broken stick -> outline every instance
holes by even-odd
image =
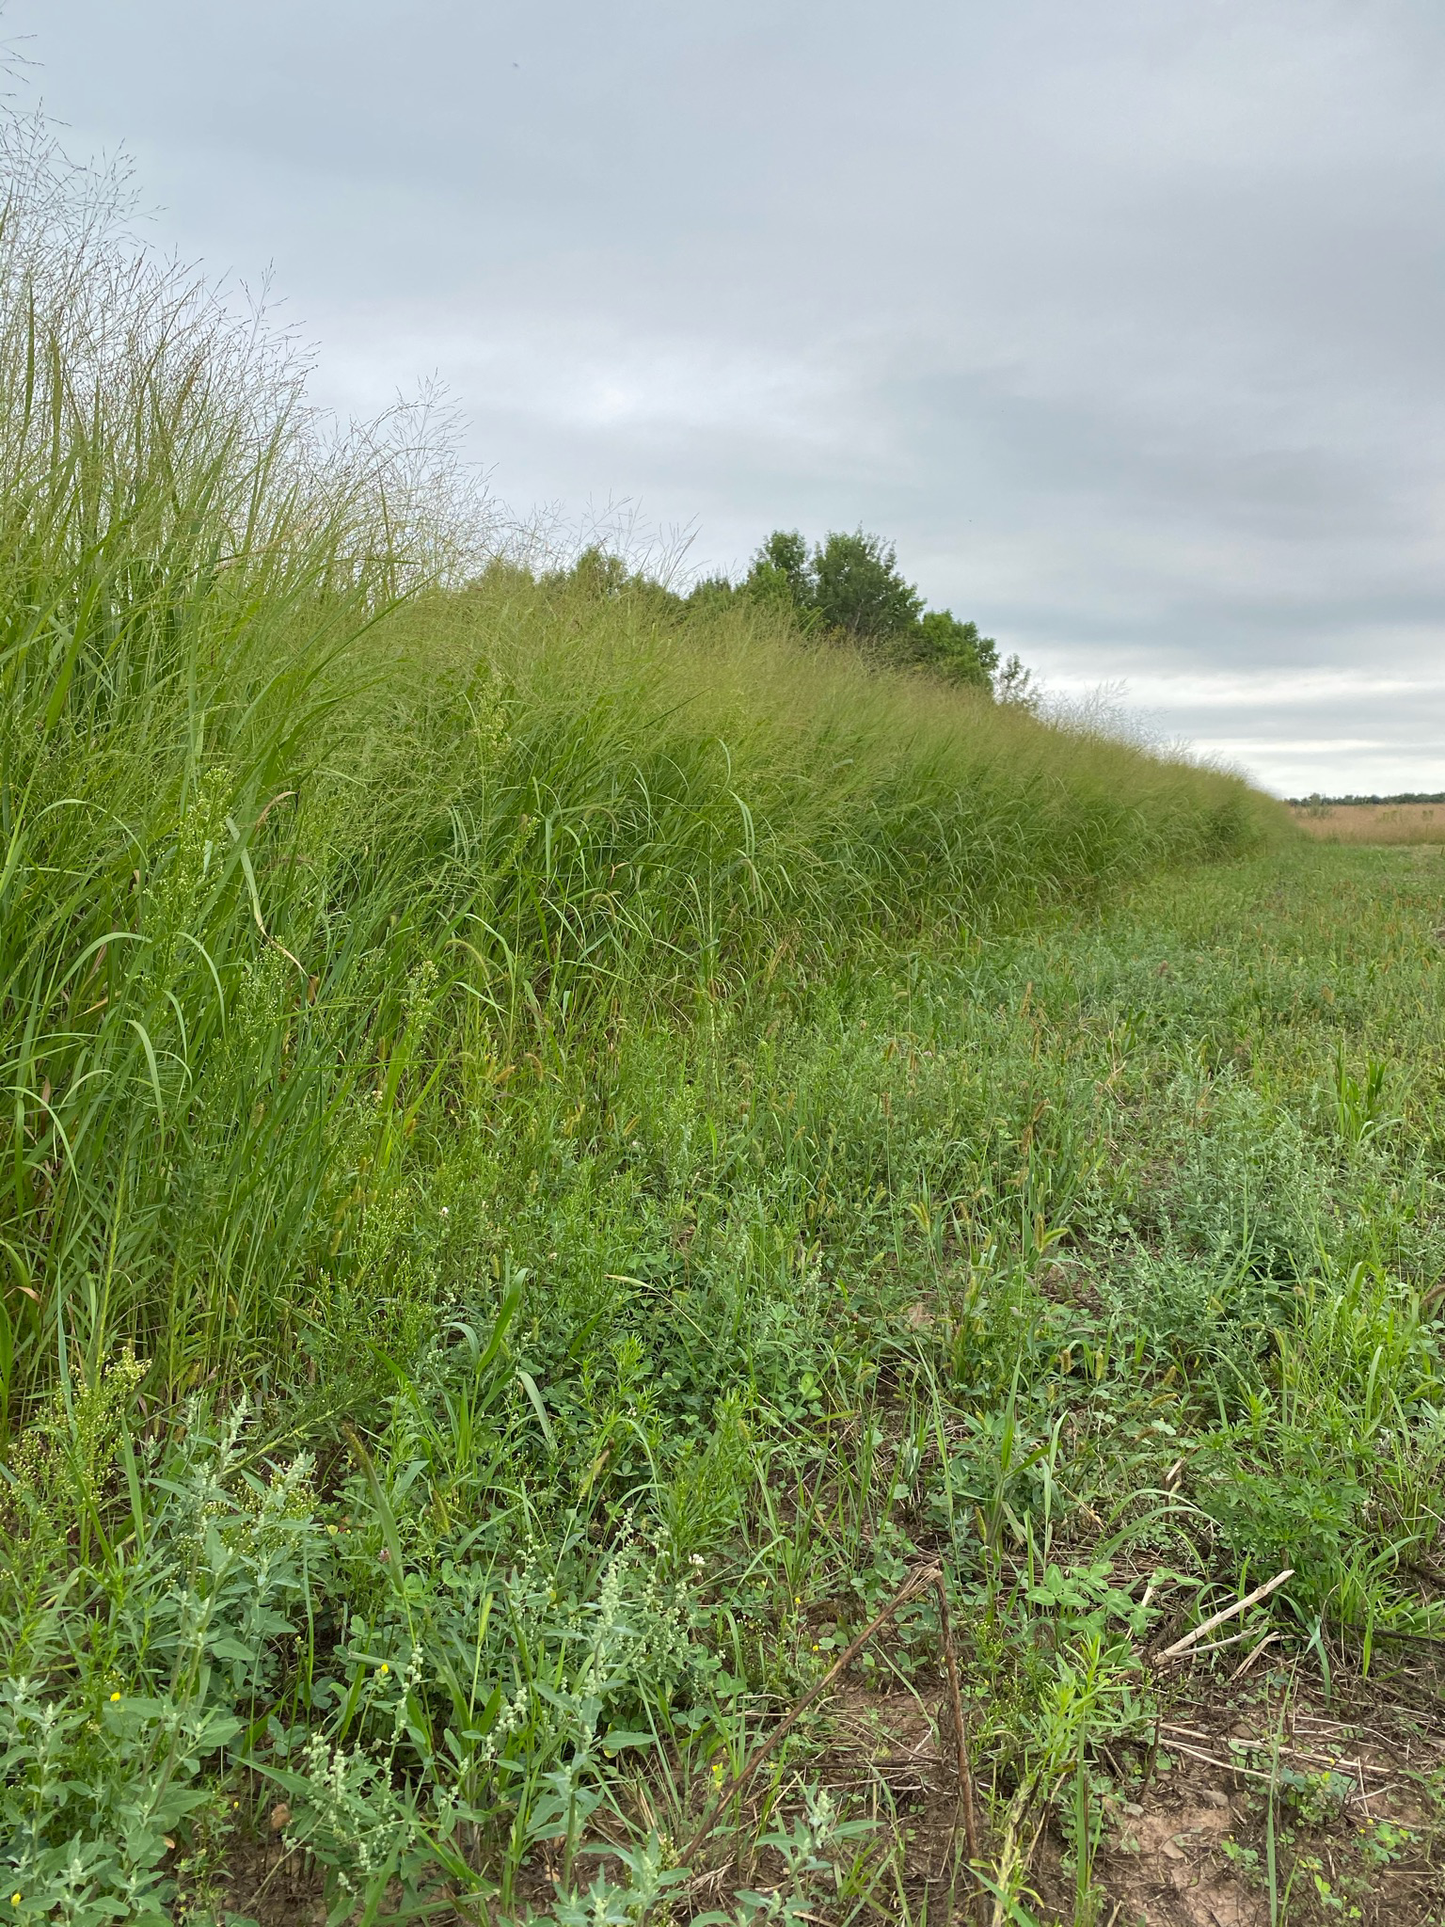
[[[708,1836],[716,1820],[729,1801],[742,1791],[761,1765],[771,1755],[804,1712],[823,1694],[834,1679],[850,1665],[870,1639],[908,1602],[941,1578],[942,1567],[936,1562],[915,1571],[883,1609],[851,1643],[818,1682],[796,1705],[711,1802],[697,1831],[679,1855],[677,1865],[685,1867]]]
[[[1164,1650],[1158,1657],[1159,1663],[1182,1656],[1206,1635],[1245,1611],[1271,1594],[1293,1576],[1294,1570],[1287,1568],[1234,1604],[1219,1611]]]

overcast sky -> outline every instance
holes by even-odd
[[[1445,7],[1431,0],[575,0],[8,0],[0,30],[35,65],[15,91],[67,124],[73,154],[128,148],[163,243],[249,281],[265,273],[320,349],[317,395],[346,412],[370,412],[438,373],[466,408],[470,449],[515,509],[559,502],[570,516],[625,497],[652,527],[695,526],[692,563],[738,570],[772,526],[882,531],[930,601],[974,618],[1063,692],[1123,680],[1132,705],[1284,793],[1445,787]]]

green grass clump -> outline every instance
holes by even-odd
[[[783,617],[763,611],[691,612],[647,583],[581,572],[544,581],[497,561],[469,588],[428,587],[466,542],[422,514],[411,466],[373,437],[326,441],[283,346],[238,323],[202,288],[131,253],[67,203],[51,157],[33,154],[0,249],[0,678],[4,693],[0,826],[0,1058],[8,1101],[0,1243],[13,1287],[4,1328],[7,1409],[16,1420],[80,1359],[92,1380],[122,1343],[148,1360],[151,1395],[284,1381],[380,1235],[376,1228],[507,1078],[546,1080],[556,1058],[604,1047],[629,1022],[688,1020],[774,980],[824,980],[876,945],[916,942],[1110,884],[1164,862],[1229,852],[1260,834],[1267,807],[1240,783],[805,647]]]

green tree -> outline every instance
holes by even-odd
[[[996,699],[1036,713],[1040,706],[1042,693],[1035,685],[1032,672],[1024,666],[1018,655],[1014,652],[993,679]]]
[[[695,611],[713,611],[730,603],[740,591],[724,573],[699,579],[692,587],[685,599],[688,608]]]
[[[555,571],[544,579],[559,586],[574,586],[600,599],[609,599],[617,596],[628,586],[629,574],[626,563],[621,557],[604,549],[600,544],[591,544],[580,553],[570,568]]]
[[[921,593],[900,574],[894,546],[861,529],[851,532],[833,531],[811,550],[800,531],[775,530],[755,555],[741,592],[790,605],[801,625],[848,637],[872,658],[901,667],[920,669],[941,680],[994,693],[999,657],[997,642],[947,610],[926,611]],[[1014,660],[1002,681],[1011,699],[1020,700],[1027,692],[1028,676]]]
[[[861,641],[880,643],[904,637],[916,629],[924,607],[921,595],[897,570],[895,548],[860,530],[853,533],[831,532],[812,557],[813,603],[822,622]]]
[[[755,557],[744,585],[746,590],[762,599],[791,602],[800,615],[812,611],[815,604],[815,583],[812,563],[805,539],[799,531],[774,530]]]
[[[981,635],[976,623],[961,621],[948,610],[926,612],[919,621],[916,634],[911,640],[913,661],[947,681],[991,689],[998,662],[998,646],[992,638]]]

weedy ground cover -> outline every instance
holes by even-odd
[[[123,1340],[33,1409],[8,1455],[6,1774],[17,1912],[293,1915],[321,1894],[338,1919],[436,1898],[484,1918],[930,1918],[980,1884],[1000,1918],[1102,1919],[1147,1869],[1170,1894],[1172,1832],[1126,1854],[1152,1787],[1182,1788],[1196,1753],[1223,1760],[1233,1833],[1195,1829],[1233,1890],[1294,1917],[1430,1918],[1429,1644],[1439,1634],[1438,1051],[1438,858],[1308,848],[1146,883],[1119,904],[859,963],[845,976],[635,1029],[495,1086],[448,1150],[403,1132],[411,1204],[314,1321],[291,1383],[253,1398],[221,1380],[169,1402]],[[981,1837],[980,1882],[957,1868],[937,1606],[912,1600],[708,1833],[682,1875],[675,1856],[753,1748],[918,1566],[941,1559],[952,1595]],[[1368,1756],[1409,1786],[1409,1809],[1366,1807],[1301,1722],[1345,1733],[1364,1679],[1376,1732],[1391,1703],[1419,1729]],[[1194,1622],[1289,1566],[1296,1575],[1183,1673],[1150,1658]]]

